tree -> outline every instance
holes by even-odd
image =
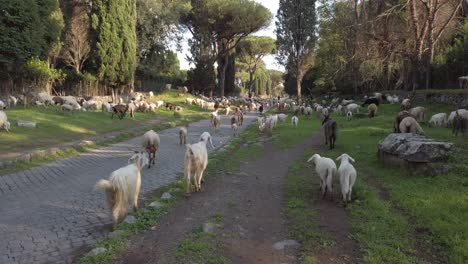
[[[419,86],[420,81],[418,77],[421,73],[425,73],[425,85],[426,89],[430,89],[430,65],[433,63],[436,46],[452,21],[461,9],[463,0],[408,0],[410,17],[413,31],[413,39],[414,41],[412,53],[413,79],[413,91]]]
[[[77,1],[73,1],[73,8],[68,30],[65,37],[65,45],[62,53],[62,57],[65,64],[70,67],[74,69],[75,73],[80,74],[82,70],[84,64],[89,57],[90,52],[89,35],[89,21],[85,6],[81,2]]]
[[[234,49],[241,40],[250,34],[268,25],[271,19],[271,13],[263,6],[251,0],[203,0],[199,1],[192,1],[192,9],[184,20],[185,25],[192,32],[194,39],[202,35],[195,31],[204,32],[209,39],[212,48],[213,56],[219,65],[223,65],[220,70],[219,83],[220,96],[224,96],[225,84],[225,75],[227,67],[229,63],[229,52]]]
[[[140,60],[144,60],[150,53],[155,52],[162,55],[166,51],[169,46],[171,41],[177,43],[182,40],[181,31],[182,26],[179,22],[180,18],[190,9],[190,0],[174,0],[170,1],[166,0],[137,0],[137,22],[136,26],[138,43],[137,48],[137,53]]]
[[[239,43],[236,49],[239,59],[239,61],[246,64],[248,68],[249,78],[249,82],[248,86],[249,92],[249,97],[251,97],[251,88],[254,75],[257,69],[258,64],[262,61],[263,57],[268,54],[273,54],[275,51],[275,41],[273,38],[265,36],[250,36],[239,42]]]
[[[124,85],[133,83],[136,63],[136,0],[93,0],[91,20],[92,24],[93,34],[95,36],[94,47],[95,52],[93,57],[98,79],[106,84],[113,86]]]
[[[8,75],[17,73],[19,68],[32,58],[37,57],[41,59],[47,59],[49,55],[59,43],[59,39],[63,25],[63,21],[57,0],[0,0],[0,40],[0,71]]]
[[[285,66],[296,79],[297,98],[301,103],[301,82],[304,75],[311,66],[313,62],[313,56],[315,45],[317,39],[316,32],[317,18],[315,10],[315,4],[316,0],[280,0],[277,16],[276,29],[278,54],[277,59],[279,63]]]

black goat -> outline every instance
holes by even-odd
[[[364,107],[366,105],[374,104],[378,106],[379,106],[379,99],[375,98],[369,98],[367,99],[366,99],[364,103],[360,106]]]

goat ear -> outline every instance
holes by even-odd
[[[352,162],[354,163],[355,161],[351,156],[347,155],[348,159]]]
[[[338,161],[342,159],[343,155],[344,154],[340,155],[340,156],[336,158],[336,161]]]

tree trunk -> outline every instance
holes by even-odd
[[[300,105],[302,102],[302,97],[301,88],[302,90],[301,84],[302,80],[302,76],[298,75],[296,79],[296,84],[297,94],[298,104]]]
[[[252,92],[253,78],[253,74],[249,69],[249,82],[248,95],[250,99],[252,96]]]
[[[222,65],[221,70],[219,81],[220,91],[220,97],[223,98],[224,96],[225,84],[226,70],[228,65],[229,59],[229,57],[227,53],[224,56],[224,61]]]

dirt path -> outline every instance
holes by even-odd
[[[321,145],[321,136],[317,134],[307,139],[302,143],[290,149],[281,151],[275,148],[270,141],[264,144],[263,155],[254,161],[243,163],[239,173],[223,175],[213,178],[208,178],[204,185],[205,191],[194,195],[175,204],[168,215],[163,218],[155,230],[147,232],[131,239],[130,246],[124,254],[116,263],[178,263],[173,257],[173,253],[178,244],[215,214],[223,216],[223,224],[217,234],[217,242],[221,243],[222,255],[231,263],[298,263],[299,251],[298,246],[287,246],[283,249],[275,249],[274,244],[290,239],[286,217],[282,213],[285,207],[285,199],[284,188],[289,166],[299,159],[306,149]],[[329,231],[337,243],[330,252],[316,256],[320,263],[355,263],[358,246],[349,238],[350,226],[348,225],[345,209],[327,201],[320,201],[317,206],[320,213],[320,224]],[[343,261],[336,261],[331,256]]]
[[[333,184],[333,200],[330,200],[328,194],[326,199],[317,198],[317,202],[311,206],[316,209],[318,214],[318,219],[320,228],[325,230],[326,232],[334,242],[334,244],[326,249],[315,252],[314,256],[316,263],[338,264],[345,263],[359,263],[360,257],[360,249],[358,243],[351,238],[351,225],[349,222],[347,213],[343,205],[341,195],[341,191],[338,177],[335,176]],[[323,136],[320,134],[316,134],[312,148],[317,149],[320,154],[326,151],[325,147],[323,144]],[[316,191],[316,196],[320,198],[320,192],[317,186]],[[316,180],[317,185],[318,187],[318,176]],[[340,166],[338,162],[336,166]]]

